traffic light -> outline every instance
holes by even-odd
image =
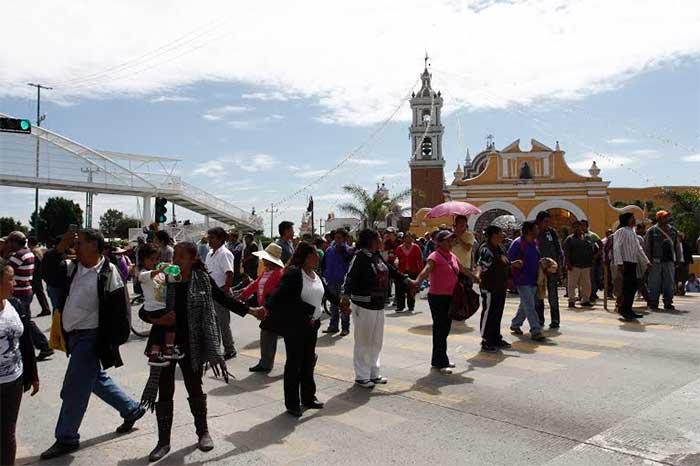
[[[29,134],[31,133],[31,124],[30,120],[26,119],[16,119],[12,118],[0,117],[0,132],[9,132]]]
[[[162,224],[166,223],[167,219],[166,215],[167,211],[166,205],[168,199],[160,197],[156,197],[155,202],[155,218],[156,222]]]

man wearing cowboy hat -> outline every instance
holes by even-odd
[[[285,264],[282,260],[283,250],[279,244],[275,243],[270,243],[264,251],[256,251],[251,253],[262,260],[265,271],[242,292],[240,298],[244,300],[256,295],[257,299],[256,306],[263,306],[267,297],[276,290],[283,273]],[[260,344],[261,356],[259,361],[256,365],[249,368],[250,372],[262,372],[266,373],[270,371],[274,365],[277,346],[278,335],[266,329],[261,328]]]

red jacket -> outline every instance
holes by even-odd
[[[278,268],[271,273],[267,281],[265,282],[262,295],[259,292],[259,284],[264,274],[260,274],[257,279],[248,285],[243,291],[240,296],[240,299],[244,301],[252,296],[252,295],[257,294],[257,301],[259,306],[263,305],[270,294],[276,290],[279,283],[284,272],[284,268]]]
[[[421,250],[419,246],[414,243],[408,252],[405,251],[403,245],[401,245],[395,249],[395,254],[399,262],[399,272],[407,274],[417,274],[421,272],[424,266]]]

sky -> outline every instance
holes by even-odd
[[[42,95],[43,126],[93,148],[180,158],[176,171],[183,179],[243,208],[261,213],[275,204],[275,224],[284,218],[299,223],[309,195],[314,196],[317,220],[332,212],[342,217],[336,205],[348,200],[341,187],[352,182],[372,190],[381,181],[393,192],[409,187],[408,94],[417,89],[427,51],[435,89],[444,96],[446,179],[450,184],[456,164],[463,161],[467,148],[474,155],[484,148],[487,134],[493,134],[498,149],[519,138],[527,151],[531,137],[553,148],[558,140],[571,167],[584,174],[594,159],[612,186],[700,185],[700,10],[695,1],[452,0],[251,2],[243,10],[234,2],[212,1],[205,7],[190,1],[87,1],[55,2],[39,0],[30,8],[15,2],[0,5],[0,27],[6,37],[18,37],[17,46],[0,49],[0,112],[35,119],[36,96],[28,81],[54,87]],[[1,186],[0,216],[13,216],[26,222],[33,208],[33,190]],[[95,219],[112,206],[136,215],[136,198],[100,195],[95,197]],[[198,215],[178,209],[178,218],[197,220]],[[82,204],[84,194],[60,193]],[[56,192],[42,191],[42,201]]]

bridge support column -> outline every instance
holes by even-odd
[[[142,204],[143,208],[142,215],[142,225],[145,227],[149,225],[153,222],[153,215],[151,211],[151,196],[144,196],[142,199]]]
[[[204,216],[204,223],[207,228],[210,226],[210,221],[209,216]]]

